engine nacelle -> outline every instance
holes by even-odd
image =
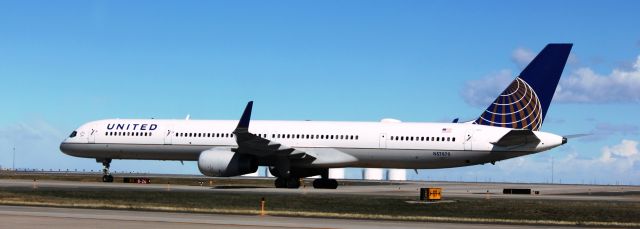
[[[200,154],[198,162],[198,167],[201,173],[207,176],[218,177],[228,177],[241,175],[256,172],[258,168],[257,162],[255,158],[249,155],[237,154],[229,149],[222,148],[222,149],[215,148],[213,149],[204,151]]]

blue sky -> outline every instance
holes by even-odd
[[[11,167],[11,147],[17,148],[16,166],[23,168],[67,169],[99,169],[100,165],[89,159],[72,158],[59,152],[58,144],[70,131],[86,121],[107,118],[183,118],[189,113],[193,119],[237,119],[247,100],[255,100],[254,119],[377,121],[388,117],[408,121],[449,121],[457,116],[463,120],[476,118],[488,104],[484,98],[494,98],[536,53],[550,42],[572,42],[575,46],[542,130],[563,135],[592,132],[597,134],[544,153],[487,165],[453,169],[425,170],[409,176],[419,179],[478,180],[546,182],[550,179],[550,160],[554,158],[556,181],[579,183],[640,183],[640,120],[640,31],[637,26],[640,3],[631,1],[322,1],[1,1],[0,11],[0,95],[3,99],[0,121],[0,167]],[[115,161],[114,170],[183,173],[199,173],[194,163],[139,161]]]

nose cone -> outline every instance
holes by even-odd
[[[562,144],[566,144],[568,141],[569,140],[565,137],[563,137],[562,140]]]
[[[67,139],[63,140],[65,141],[62,141],[59,147],[60,151],[68,155],[69,155],[69,145],[68,147],[69,143],[68,144]]]

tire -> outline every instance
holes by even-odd
[[[313,187],[317,189],[336,189],[338,186],[338,182],[334,179],[317,179],[313,181]]]
[[[315,179],[313,182],[313,187],[316,189],[320,189],[324,187],[324,184],[323,179]]]
[[[274,182],[276,188],[286,188],[287,186],[287,184],[286,179],[282,178],[276,178],[276,180]]]
[[[292,189],[298,189],[300,186],[300,179],[295,177],[290,177],[292,178],[287,179],[287,188]]]
[[[111,175],[103,175],[102,180],[103,182],[108,183],[113,182],[113,176]]]
[[[337,188],[339,185],[337,181],[338,180],[333,179],[329,179],[327,183],[327,189],[337,189]]]

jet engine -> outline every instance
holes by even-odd
[[[242,175],[255,172],[258,168],[258,164],[256,160],[253,156],[234,153],[228,148],[216,148],[204,151],[200,155],[198,161],[198,167],[201,173],[207,176],[218,177],[228,177]]]

